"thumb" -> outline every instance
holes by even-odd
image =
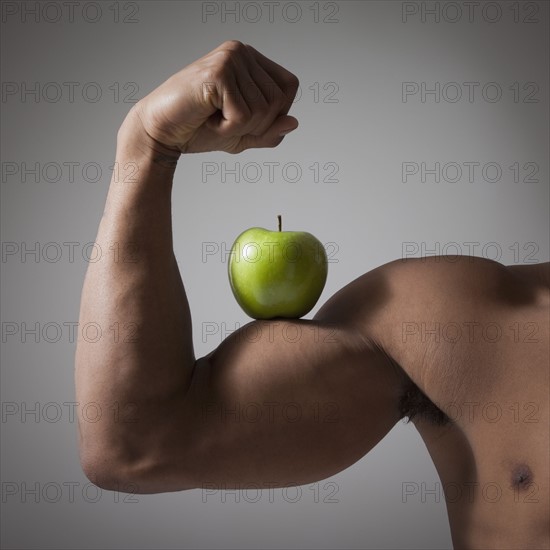
[[[295,130],[299,125],[298,121],[295,117],[287,115],[282,115],[274,121],[272,125],[267,131],[265,135],[272,134],[278,136],[283,136]]]
[[[243,149],[256,148],[276,147],[283,140],[285,135],[295,130],[299,125],[298,121],[295,117],[287,115],[282,115],[277,118],[266,132],[261,136],[246,135],[242,137],[242,143]]]

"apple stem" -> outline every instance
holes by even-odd
[[[281,232],[282,230],[282,216],[280,215],[277,216],[278,222],[278,231]]]

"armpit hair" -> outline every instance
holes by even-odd
[[[407,422],[415,420],[423,420],[435,425],[444,426],[451,422],[450,418],[430,400],[410,378],[404,384],[399,401],[399,412],[402,418],[407,418]]]

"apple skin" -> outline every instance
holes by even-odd
[[[255,319],[290,318],[299,318],[305,315],[314,307],[322,292],[327,278],[328,264],[325,250],[321,242],[309,232],[273,231],[258,227],[253,227],[240,234],[236,239],[231,250],[228,269],[231,288],[237,301],[246,314]]]

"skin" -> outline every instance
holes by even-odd
[[[98,323],[105,331],[119,323],[121,337],[77,342],[76,375],[81,463],[86,476],[101,488],[129,492],[152,493],[200,488],[240,489],[248,483],[269,487],[311,483],[332,476],[361,459],[404,417],[400,405],[407,384],[418,388],[452,420],[444,425],[435,424],[428,413],[415,416],[413,421],[426,444],[446,491],[449,519],[455,548],[549,548],[549,353],[550,263],[509,267],[481,258],[444,256],[393,261],[363,275],[336,293],[311,320],[255,321],[232,334],[208,356],[196,359],[193,349],[189,308],[172,247],[171,194],[174,171],[181,154],[219,150],[235,154],[249,148],[278,146],[287,131],[297,128],[297,120],[287,114],[299,84],[296,77],[249,46],[230,40],[170,78],[131,110],[118,132],[116,159],[120,173],[111,183],[96,242],[104,249],[119,252],[89,265],[83,288],[80,323]],[[262,413],[257,421],[246,421],[227,412],[252,405]],[[104,411],[98,422],[86,421],[84,406],[92,401]],[[234,90],[252,90],[248,101]],[[425,329],[441,328],[440,337]]]

